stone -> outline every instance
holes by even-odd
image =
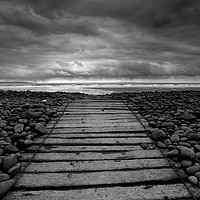
[[[0,196],[2,196],[6,194],[12,187],[14,185],[15,181],[16,180],[12,179],[6,181],[0,182],[0,189],[1,187],[0,192]]]
[[[154,131],[151,135],[151,138],[155,141],[163,141],[166,137],[166,133],[165,135],[164,131],[160,130],[158,130]]]
[[[188,179],[191,184],[196,185],[198,184],[198,181],[197,177],[193,176],[189,176]]]
[[[179,142],[180,138],[178,134],[172,134],[170,138],[170,140],[172,143],[177,142]]]
[[[168,127],[174,128],[174,126],[175,126],[173,122],[163,122],[161,125],[161,127],[170,128]]]
[[[183,167],[188,167],[192,166],[192,162],[189,160],[183,160],[182,159],[181,164]]]
[[[181,159],[190,159],[188,160],[195,158],[195,154],[193,150],[187,147],[180,147],[178,148],[180,152],[180,155],[179,155]]]
[[[35,128],[36,124],[35,122],[31,122],[29,125],[30,128]]]
[[[17,164],[8,170],[8,174],[12,176],[16,175],[19,171],[20,173],[21,165],[22,164],[18,163]]]
[[[177,164],[176,162],[174,166],[177,168],[181,168],[181,163],[177,162]]]
[[[164,142],[165,146],[166,144],[167,146],[172,144],[172,143],[169,139],[165,139]]]
[[[6,123],[4,122],[0,122],[0,128],[4,128],[6,125]]]
[[[24,124],[19,123],[15,125],[14,129],[15,133],[19,133],[23,132],[24,126]]]
[[[57,111],[55,110],[50,110],[46,112],[46,115],[50,117],[51,117],[55,114],[57,114]]]
[[[10,155],[5,157],[3,161],[3,168],[7,171],[11,168],[17,164],[18,160],[18,159],[17,155],[13,154]]]
[[[187,133],[187,138],[191,140],[198,141],[200,141],[200,134],[196,133],[189,133],[188,135]]]
[[[11,138],[13,142],[14,142],[18,141],[21,137],[22,136],[18,133],[14,133]]]
[[[8,135],[7,131],[3,130],[0,132],[0,137],[7,137]]]
[[[196,153],[195,157],[200,160],[200,152],[199,152],[197,153]]]
[[[168,158],[169,157],[175,157],[179,155],[179,151],[176,149],[174,149],[170,151],[167,153]]]
[[[157,127],[157,125],[154,121],[150,121],[149,124],[150,127],[155,128]]]
[[[182,115],[178,118],[181,119],[188,121],[193,121],[195,118],[196,117],[191,114],[187,113],[186,113]]]
[[[186,169],[186,173],[190,175],[195,175],[195,173],[199,171],[199,168],[196,166],[191,166],[187,168]]]
[[[30,111],[29,116],[35,119],[39,117],[44,113],[39,111],[37,112],[31,112]]]
[[[189,143],[185,142],[179,142],[179,146],[184,146],[190,148],[191,146]]]
[[[1,147],[0,149],[0,155],[1,157],[4,153],[4,151]]]
[[[167,148],[167,146],[163,143],[159,141],[158,140],[157,145],[159,148]]]
[[[36,123],[35,130],[41,134],[45,134],[46,133],[46,129],[42,123]]]
[[[200,152],[200,145],[199,144],[195,144],[197,145],[194,145],[194,149],[198,152]]]
[[[6,146],[5,149],[6,152],[14,153],[19,152],[19,149],[15,146],[11,144],[10,144]]]
[[[31,146],[33,143],[33,141],[29,139],[26,139],[24,142],[25,145],[27,146]]]
[[[0,173],[0,182],[2,182],[10,179],[10,176],[9,175],[4,173]]]
[[[197,178],[199,182],[200,180],[200,171],[198,172],[196,172],[195,175]]]

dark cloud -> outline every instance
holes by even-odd
[[[199,56],[200,48],[200,0],[80,0],[43,0],[39,1],[35,0],[1,0],[0,6],[0,78],[15,78],[35,80],[42,80],[56,78],[106,78],[110,79],[121,78],[133,79],[137,77],[142,77],[155,78],[169,76],[185,76],[192,77],[200,74],[200,60]]]

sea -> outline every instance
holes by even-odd
[[[38,91],[55,92],[59,91],[73,93],[77,93],[77,92],[95,95],[102,95],[114,93],[132,92],[153,91],[167,91],[188,90],[199,90],[200,92],[200,83],[135,83],[123,82],[119,82],[113,83],[115,82],[88,83],[35,83],[13,82],[0,82],[0,90],[7,90],[28,91],[26,90],[33,91]]]

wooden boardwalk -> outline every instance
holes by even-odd
[[[144,129],[136,117],[121,101],[104,99],[80,99],[73,102],[64,110],[64,104],[59,111],[64,113],[53,130],[31,162],[11,192],[6,196],[6,200],[14,199],[19,200],[101,200],[135,200],[146,199],[150,200],[183,199],[192,199],[190,194],[177,175],[163,156],[158,149],[150,150],[145,150],[140,147],[141,143],[152,143],[151,139],[147,136]],[[27,153],[22,153],[21,162],[24,163],[28,161],[43,140],[43,138],[39,138],[34,141],[34,145],[30,147]],[[55,121],[51,121],[48,125],[49,131],[54,126]]]

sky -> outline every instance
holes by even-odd
[[[169,81],[176,82],[181,80],[187,82],[200,81],[200,0],[0,0],[0,81],[23,81],[46,82],[79,81],[83,80],[90,81],[135,81],[139,80],[144,81]]]

